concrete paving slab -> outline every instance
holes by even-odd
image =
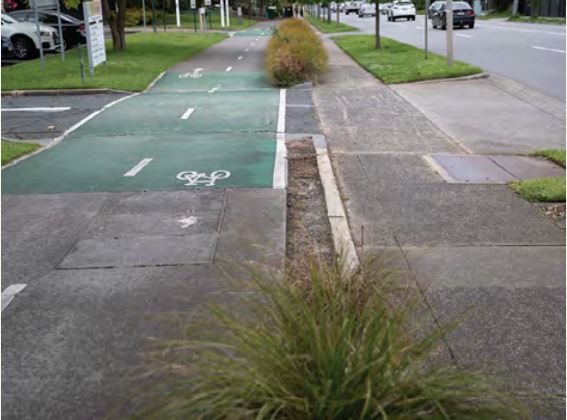
[[[523,287],[519,288],[499,287],[484,287],[478,288],[464,287],[454,288],[433,288],[427,291],[427,298],[443,325],[457,318],[463,320],[458,328],[447,337],[461,367],[471,369],[480,369],[485,372],[498,375],[514,386],[555,395],[563,395],[565,385],[565,287],[555,288]]]
[[[547,245],[563,245],[565,240],[564,233],[553,221],[544,215],[534,206],[520,198],[506,186],[467,185],[459,184],[425,184],[413,185],[409,184],[401,186],[376,186],[374,192],[366,191],[366,200],[378,200],[388,216],[388,222],[393,230],[399,243],[403,245],[423,245],[427,246],[442,245],[526,245],[530,244]]]
[[[115,94],[76,95],[54,96],[16,96],[2,97],[2,108],[19,108],[68,107],[72,109],[62,112],[2,112],[2,137],[5,138],[26,140],[51,139],[58,137],[66,130],[95,111],[107,104],[121,98],[127,94]]]
[[[565,246],[486,246],[464,247],[404,247],[404,251],[413,270],[419,278],[422,285],[426,288],[455,288],[466,287],[470,288],[491,287],[498,287],[511,289],[535,287],[540,289],[549,288],[560,288],[565,286]]]
[[[217,240],[217,232],[210,234],[192,234],[180,236],[151,235],[143,234],[136,235],[128,234],[123,234],[112,237],[85,239],[80,240],[57,268],[63,269],[132,267],[201,264],[211,264]]]
[[[529,179],[545,177],[550,177],[565,176],[565,169],[544,158],[521,156],[509,156],[497,155],[489,157],[508,172],[518,179]]]
[[[392,88],[411,103],[453,138],[463,143],[471,152],[486,154],[492,153],[523,154],[543,149],[565,147],[565,121],[543,111],[537,107],[493,86],[487,78],[472,81],[419,84],[409,84],[397,85]]]
[[[505,183],[516,180],[516,178],[487,156],[473,155],[431,155],[434,165],[434,169],[440,167],[440,175],[444,177],[447,182],[452,183]]]
[[[443,181],[420,156],[416,155],[376,154],[371,155],[361,155],[359,158],[367,178],[363,182],[371,182],[377,184],[393,184],[397,185],[404,184],[419,184],[442,183]]]

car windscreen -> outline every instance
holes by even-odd
[[[17,23],[17,21],[13,18],[6,15],[2,15],[1,18],[2,22],[10,24],[11,23]]]

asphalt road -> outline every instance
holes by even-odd
[[[477,20],[475,29],[454,29],[455,58],[481,67],[487,71],[513,79],[552,97],[565,101],[566,82],[565,47],[565,27],[561,26]],[[385,16],[381,18],[381,35],[420,47],[424,47],[424,16],[417,16],[415,23],[402,20],[395,22],[388,22]],[[446,31],[433,29],[429,22],[429,49],[436,53],[445,55],[446,47]],[[364,33],[374,33],[374,17],[361,18],[352,14],[348,16],[343,14],[341,18],[342,22],[358,28]]]

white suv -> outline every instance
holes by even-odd
[[[363,2],[361,1],[347,1],[344,8],[347,15],[351,13],[351,12],[357,14],[358,14],[359,10],[361,7]]]
[[[400,18],[406,18],[407,20],[411,20],[415,21],[416,15],[416,10],[414,4],[410,1],[396,1],[392,3],[392,6],[388,10],[388,21],[394,21]]]
[[[56,30],[43,24],[39,25],[40,33],[38,37],[36,23],[20,22],[2,13],[1,18],[1,35],[10,39],[13,45],[13,55],[19,59],[30,59],[37,56],[41,43],[45,52],[56,51],[59,47],[59,37]]]

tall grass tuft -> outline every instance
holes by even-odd
[[[278,25],[269,42],[267,50],[267,68],[269,76],[277,86],[285,87],[308,81],[317,82],[319,78],[328,69],[328,57],[320,38],[303,19],[288,19]]]
[[[197,328],[196,324],[186,325],[187,338],[165,343],[156,356],[167,375],[141,415],[147,418],[190,419],[411,419],[527,419],[526,409],[518,400],[502,392],[500,387],[482,375],[460,370],[446,363],[439,366],[433,361],[438,355],[442,334],[437,330],[415,334],[417,299],[411,287],[401,287],[398,276],[375,260],[368,262],[358,273],[346,274],[339,263],[328,265],[312,264],[308,273],[301,276],[290,274],[284,280],[258,273],[253,275],[253,289],[259,293],[252,294],[234,310],[216,306],[211,308],[211,324]]]

